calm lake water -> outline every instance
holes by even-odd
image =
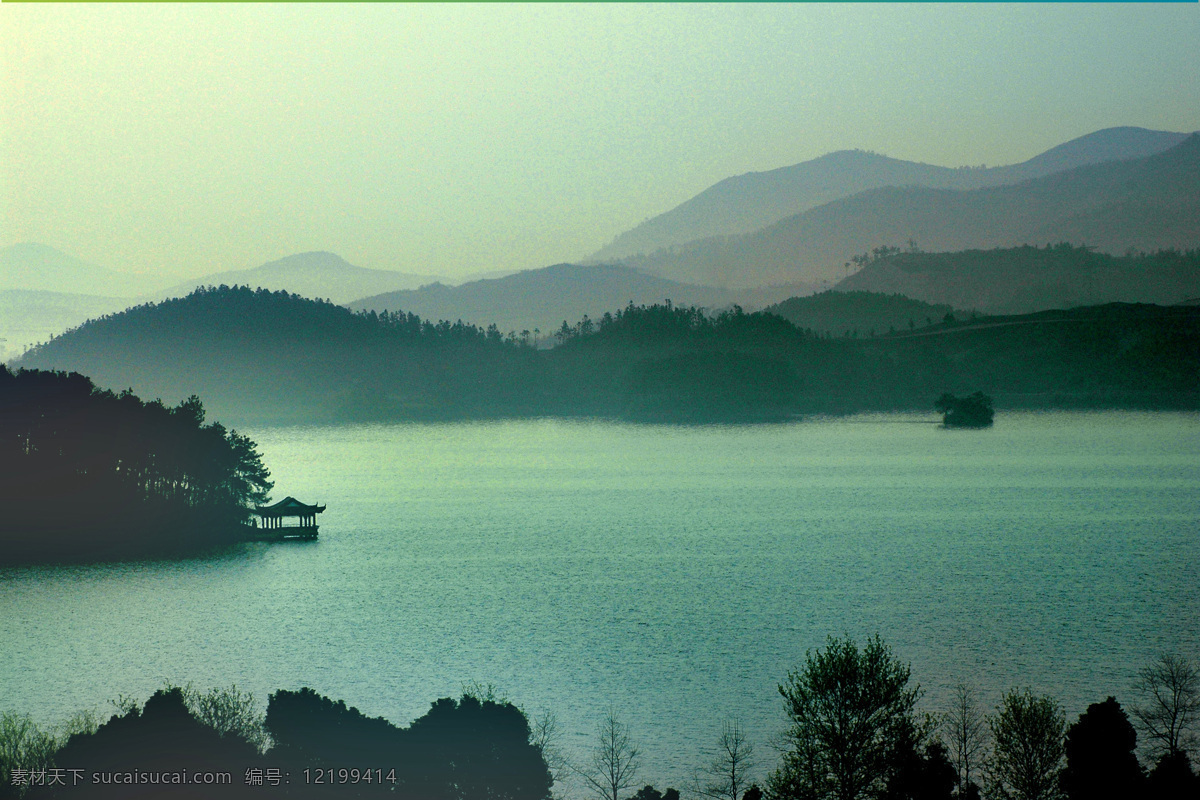
[[[614,707],[643,748],[642,782],[679,785],[699,766],[726,718],[739,717],[757,744],[765,769],[775,762],[766,740],[786,723],[776,685],[830,634],[881,635],[912,668],[930,710],[938,710],[955,682],[972,681],[991,705],[1013,685],[1051,693],[1074,715],[1112,693],[1127,704],[1136,670],[1163,650],[1200,658],[1200,417],[1192,413],[1002,413],[990,431],[947,431],[921,416],[862,416],[776,425],[680,427],[553,421],[250,429],[277,481],[275,495],[328,504],[317,543],[249,545],[213,557],[183,561],[0,570],[0,710],[28,711],[47,723],[124,694],[145,698],[166,681],[248,688],[263,700],[274,689],[307,686],[403,725],[469,682],[491,683],[530,713],[556,712],[567,750],[584,754],[605,708]]]

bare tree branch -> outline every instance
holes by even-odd
[[[532,721],[530,743],[539,750],[555,784],[561,784],[571,766],[560,746],[560,732],[555,715],[549,711],[545,711],[541,716]]]
[[[972,781],[972,775],[982,764],[986,750],[988,730],[985,714],[979,704],[977,692],[967,684],[958,684],[953,691],[950,712],[943,718],[943,728],[951,760],[958,773],[958,796],[964,797]]]
[[[619,800],[619,792],[634,785],[640,765],[640,752],[631,739],[627,727],[618,720],[614,709],[610,706],[597,731],[597,745],[586,770],[576,770],[600,800]]]
[[[1156,756],[1188,754],[1196,748],[1197,738],[1194,730],[1200,714],[1200,669],[1185,658],[1165,653],[1156,661],[1140,671],[1135,689],[1143,695],[1144,702],[1133,707],[1132,712],[1145,738],[1147,748]]]
[[[697,795],[714,800],[739,800],[752,783],[750,772],[756,765],[753,746],[746,736],[738,720],[724,722],[715,755],[695,781],[694,791]]]

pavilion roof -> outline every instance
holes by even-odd
[[[300,502],[293,497],[289,496],[276,503],[266,506],[255,507],[255,513],[261,516],[268,517],[302,516],[320,513],[326,509],[326,505],[308,505]]]

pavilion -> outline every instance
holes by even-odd
[[[272,539],[316,539],[318,531],[316,515],[326,510],[326,505],[308,505],[300,502],[293,497],[289,496],[273,505],[255,507],[255,512],[262,520],[261,527],[264,532],[263,538]],[[296,518],[299,523],[294,525],[284,524],[287,518]]]

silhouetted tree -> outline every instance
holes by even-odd
[[[400,731],[385,719],[368,717],[341,700],[334,701],[305,686],[297,691],[279,690],[269,697],[264,726],[275,744],[269,752],[272,760],[288,764],[297,775],[305,768],[338,768],[353,764],[392,764],[400,747]]]
[[[21,796],[30,784],[30,772],[44,770],[52,765],[54,753],[58,748],[54,736],[40,729],[29,714],[19,714],[12,712],[2,712],[0,716],[0,798],[15,798]]]
[[[1180,750],[1162,756],[1149,775],[1147,783],[1147,800],[1194,800],[1200,796],[1200,779],[1193,770],[1188,755]]]
[[[265,717],[259,708],[252,693],[239,690],[235,684],[227,688],[213,688],[207,691],[200,691],[188,686],[183,689],[185,701],[189,710],[197,721],[213,729],[222,737],[231,736],[239,738],[253,745],[261,752],[268,747],[270,740],[265,728]]]
[[[1145,791],[1143,771],[1136,757],[1137,734],[1121,706],[1113,697],[1109,697],[1105,702],[1092,704],[1067,731],[1065,743],[1066,766],[1062,775],[1062,785],[1068,800],[1098,800],[1102,798],[1132,798],[1141,796]]]
[[[543,761],[550,772],[553,783],[557,784],[564,780],[570,768],[569,762],[561,747],[560,734],[556,716],[548,710],[532,721],[530,739],[531,743],[540,753]]]
[[[680,794],[678,790],[673,788],[668,788],[661,793],[652,785],[646,785],[627,800],[679,800]]]
[[[952,800],[957,781],[957,774],[949,759],[945,746],[940,741],[934,741],[922,747],[910,736],[909,740],[904,742],[897,748],[896,768],[889,777],[886,788],[881,796],[882,800]]]
[[[0,482],[0,504],[5,510],[5,524],[0,531],[0,559],[61,557],[150,548],[166,549],[238,540],[254,505],[264,502],[272,483],[252,440],[216,423],[204,424],[204,407],[194,395],[171,409],[158,401],[144,402],[128,391],[117,394],[96,389],[89,379],[79,374],[22,370],[14,374],[0,366],[0,464],[7,479]]]
[[[551,795],[552,777],[540,750],[531,739],[531,731],[524,713],[511,703],[465,694],[457,701],[447,697],[434,702],[428,712],[404,731],[402,745],[405,773],[404,793],[425,800],[547,800]]]

